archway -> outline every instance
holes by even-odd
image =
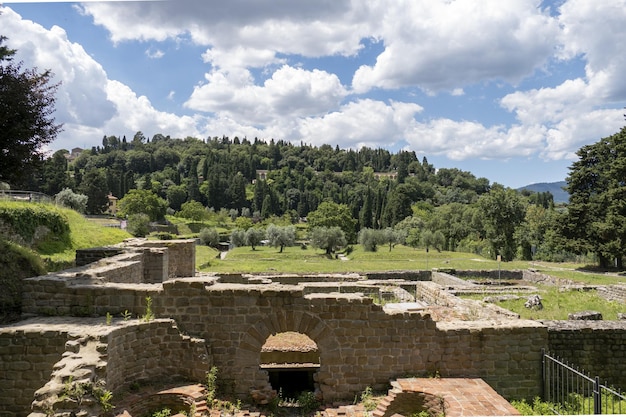
[[[296,398],[300,393],[305,391],[314,392],[318,389],[315,376],[320,367],[320,356],[317,344],[305,334],[290,331],[270,335],[267,339],[261,349],[260,362],[260,367],[268,373],[270,383],[273,389],[280,393],[283,398]]]

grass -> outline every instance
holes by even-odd
[[[626,282],[626,277],[621,276],[582,272],[575,268],[582,268],[582,264],[539,263],[526,261],[499,262],[469,253],[431,251],[427,253],[422,249],[415,249],[400,245],[396,246],[390,251],[386,248],[381,248],[376,252],[365,252],[360,245],[356,245],[350,253],[345,254],[346,261],[326,257],[322,250],[311,248],[303,249],[299,246],[288,247],[280,254],[278,248],[259,246],[254,250],[249,247],[239,247],[229,251],[224,261],[217,259],[217,251],[198,245],[197,252],[197,268],[202,271],[229,273],[357,273],[394,270],[430,270],[434,268],[443,269],[470,270],[524,270],[530,268],[557,277],[570,279],[580,283],[600,285]]]
[[[567,320],[569,313],[585,310],[591,310],[601,312],[604,320],[617,320],[617,314],[625,312],[623,303],[615,301],[611,302],[606,300],[599,296],[595,290],[584,291],[576,290],[562,291],[559,287],[546,286],[540,287],[538,293],[542,299],[543,309],[539,310],[529,309],[523,306],[530,294],[517,294],[513,292],[510,294],[519,295],[521,299],[498,302],[497,305],[501,307],[519,314],[522,319],[541,320]],[[472,295],[470,296],[463,296],[463,298],[482,300],[486,295]]]
[[[67,217],[70,225],[71,246],[70,247],[58,252],[42,254],[42,257],[48,265],[57,266],[61,268],[65,268],[74,261],[77,248],[80,249],[116,244],[121,242],[125,239],[132,237],[128,232],[117,228],[107,227],[102,226],[100,221],[92,221],[84,217],[79,213],[70,209],[60,208],[59,210]]]

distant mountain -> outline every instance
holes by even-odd
[[[568,184],[564,181],[558,181],[560,182],[544,183],[536,183],[525,186],[518,188],[518,191],[524,190],[524,189],[535,192],[544,192],[549,191],[554,197],[554,203],[567,203],[569,200],[569,194],[563,188]]]

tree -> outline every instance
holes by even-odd
[[[97,215],[102,213],[108,208],[108,186],[106,176],[103,169],[93,168],[86,172],[83,177],[79,189],[80,192],[88,197],[87,206],[87,214]]]
[[[217,247],[219,243],[219,234],[216,228],[202,228],[199,233],[199,238],[201,243],[208,246],[213,247]]]
[[[255,247],[261,243],[265,236],[265,232],[261,229],[252,227],[245,232],[245,240],[246,244],[252,247],[252,251],[257,249]]]
[[[180,210],[182,206],[187,200],[187,192],[185,186],[181,185],[172,185],[167,188],[166,195],[167,201],[169,205],[172,209],[176,211]]]
[[[344,204],[338,204],[331,201],[325,201],[318,205],[317,210],[310,212],[307,217],[307,221],[310,229],[322,227],[328,228],[337,227],[343,231],[345,239],[349,242],[354,242],[356,239],[356,230],[355,232],[356,221],[352,216],[349,207]]]
[[[180,211],[176,213],[176,217],[186,218],[191,220],[200,221],[208,219],[209,214],[205,208],[200,202],[194,201],[189,201],[182,204]]]
[[[142,213],[148,215],[150,221],[158,221],[163,219],[165,215],[167,207],[167,202],[151,191],[147,190],[130,190],[119,202],[120,214],[126,216]]]
[[[74,210],[80,213],[85,213],[87,206],[88,198],[86,195],[75,193],[69,188],[65,188],[57,194],[56,193],[55,200],[56,204],[65,206]]]
[[[237,228],[232,231],[231,234],[230,238],[230,242],[234,247],[238,247],[245,246],[246,242],[246,230]]]
[[[282,253],[285,246],[291,246],[295,243],[296,233],[294,225],[286,226],[277,226],[271,223],[266,230],[266,235],[269,242],[270,246],[275,247],[280,247],[280,253]]]
[[[345,246],[347,242],[344,231],[340,227],[335,226],[331,227],[316,227],[311,230],[310,235],[311,244],[315,247],[325,250],[326,255],[331,256],[338,248]]]
[[[490,191],[479,198],[478,204],[483,216],[483,223],[487,238],[490,242],[493,256],[501,255],[503,261],[509,261],[513,260],[517,251],[517,243],[515,237],[516,229],[523,223],[526,210],[524,198],[516,191],[509,188],[506,189],[500,185],[494,185]]]
[[[364,250],[370,252],[376,252],[378,246],[381,242],[381,235],[378,230],[369,228],[363,228],[359,231],[358,238],[359,243],[363,246]]]
[[[600,267],[609,267],[614,260],[619,268],[622,264],[622,258],[626,252],[626,216],[626,159],[626,127],[616,134],[602,139],[594,144],[584,146],[576,152],[580,160],[573,162],[567,181],[567,190],[570,195],[569,205],[560,227],[560,234],[567,239],[567,247],[575,253],[582,254],[589,252],[596,254]]]
[[[23,69],[21,62],[16,64],[11,62],[16,51],[1,45],[7,38],[0,35],[0,181],[8,182],[15,187],[23,184],[41,164],[45,151],[44,147],[53,141],[61,130],[62,126],[56,123],[53,117],[56,91],[59,84],[50,84],[53,76],[49,70],[39,74],[36,69]]]
[[[149,232],[149,227],[150,219],[148,215],[143,213],[136,213],[128,216],[127,227],[127,231],[136,237],[145,237]]]

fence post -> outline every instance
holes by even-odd
[[[546,359],[545,357],[546,353],[545,348],[541,348],[542,360],[542,371],[541,392],[541,397],[543,401],[547,401],[546,396]]]
[[[594,414],[602,414],[601,395],[601,390],[600,381],[598,376],[596,376],[594,382],[593,394],[594,406]]]

